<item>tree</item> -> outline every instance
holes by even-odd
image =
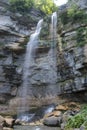
[[[32,0],[10,0],[10,9],[13,11],[26,12],[30,10],[34,4],[34,1]]]
[[[56,6],[52,0],[9,0],[11,5],[10,8],[12,11],[29,12],[28,11],[33,7],[40,10],[46,14],[50,14],[55,11],[56,11],[57,7]]]
[[[55,11],[57,10],[57,8],[53,1],[51,0],[35,0],[36,7],[43,11],[45,14],[50,14]]]

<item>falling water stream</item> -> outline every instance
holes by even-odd
[[[58,13],[54,12],[51,17],[51,30],[50,34],[51,32],[51,38],[52,44],[54,47],[55,43],[56,40],[55,40],[57,37],[57,14]]]
[[[39,37],[40,32],[43,21],[43,19],[41,19],[38,23],[35,31],[30,37],[30,39],[27,45],[25,57],[24,61],[23,72],[23,77],[22,81],[23,79],[22,88],[22,93],[21,91],[20,95],[22,98],[23,99],[21,103],[20,102],[20,106],[19,109],[23,108],[23,114],[21,116],[21,120],[24,121],[28,121],[35,115],[30,114],[26,114],[27,111],[29,111],[29,108],[26,107],[27,95],[28,93],[27,92],[32,90],[28,89],[32,86],[29,86],[29,82],[28,84],[29,80],[30,68],[32,65],[34,61],[35,49],[36,48],[38,47],[38,43]],[[18,117],[19,119],[19,114],[20,110],[18,110]]]
[[[31,87],[27,85],[30,84],[27,82],[29,82],[28,78],[29,79],[30,68],[32,65],[33,62],[34,64],[34,58],[33,58],[35,54],[35,50],[36,52],[35,48],[39,47],[38,46],[39,35],[40,33],[43,21],[43,19],[42,19],[38,22],[35,33],[30,36],[30,40],[27,45],[25,58],[23,72],[23,78],[22,91],[22,95],[23,101],[21,102],[21,106],[19,107],[23,107],[24,111],[24,113],[21,117],[22,122],[23,121],[27,121],[31,120],[31,118],[35,115],[25,114],[26,111],[29,111],[29,107],[27,110],[26,103],[26,97],[28,89],[31,91],[29,88]],[[49,61],[53,63],[52,64],[55,70],[55,66],[56,67],[54,62],[56,62],[56,52],[55,50],[56,40],[55,40],[57,36],[57,30],[56,32],[57,24],[57,14],[58,13],[54,12],[51,17],[51,43],[52,41],[50,52],[49,50],[48,57]],[[44,126],[16,126],[15,125],[14,130],[60,130],[60,127],[59,129],[57,128],[52,128]],[[49,107],[45,110],[45,114],[46,112],[48,113],[52,111],[54,109],[52,105],[51,107]],[[54,77],[55,75],[53,73],[48,75],[51,75],[51,79],[53,74]],[[55,82],[54,80],[53,82]]]
[[[57,14],[58,13],[54,12],[51,17],[51,28],[50,32],[51,38],[51,48],[49,52],[49,55],[51,55],[51,58],[55,60],[54,63],[56,62],[56,58],[55,54],[56,54],[55,48],[56,46],[57,32]]]
[[[56,57],[57,51],[56,47],[57,43],[56,38],[57,40],[57,14],[58,13],[54,12],[51,17],[51,27],[50,31],[51,41],[51,46],[50,50],[48,54],[48,59],[50,63],[49,64],[51,65],[50,69],[52,70],[49,72],[49,79],[50,78],[52,82],[49,83],[52,83],[50,85],[50,87],[53,83],[54,85],[57,79],[57,61]],[[50,74],[50,72],[52,72],[52,74]],[[53,85],[52,88],[53,90]]]

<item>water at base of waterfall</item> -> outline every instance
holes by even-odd
[[[34,109],[31,110],[31,111],[19,113],[18,117],[16,118],[22,122],[26,123],[29,122],[35,121],[40,119],[43,118],[44,115],[53,111],[55,107],[55,105],[53,104],[49,104],[51,105],[41,107]]]
[[[36,113],[31,114],[33,113],[30,114],[29,112],[24,112],[26,113],[19,114],[19,115],[18,119],[22,122],[29,122],[34,118],[35,114]]]
[[[61,130],[61,129],[57,127],[53,127],[41,126],[14,126],[14,130]]]

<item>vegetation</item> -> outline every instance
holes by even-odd
[[[81,46],[81,47],[85,45],[86,43],[87,45],[87,28],[85,27],[81,27],[77,29],[77,46]]]
[[[10,0],[10,6],[11,4],[10,9],[13,11],[26,12],[28,12],[34,5],[34,1],[32,0]]]
[[[50,14],[55,11],[56,11],[57,7],[56,6],[53,2],[52,0],[9,0],[10,2],[11,7],[10,5],[11,12],[12,11],[18,11],[22,13],[27,12],[28,12],[32,9],[30,8],[35,8],[40,10],[46,14]]]
[[[82,125],[86,126],[84,127],[87,128],[87,105],[84,106],[84,108],[83,106],[80,112],[80,113],[77,114],[73,117],[69,118],[69,119],[65,128],[67,130],[69,129],[70,130],[70,128],[80,128],[81,124]]]
[[[68,23],[69,22],[74,23],[78,22],[81,23],[79,22],[86,23],[87,23],[87,14],[85,10],[83,10],[79,9],[79,8],[76,4],[72,4],[72,6],[64,11],[65,12],[62,12],[60,16],[61,18],[61,20],[64,25]]]
[[[41,10],[46,14],[50,14],[55,11],[56,11],[57,7],[55,5],[52,0],[35,0],[35,4],[37,8]]]

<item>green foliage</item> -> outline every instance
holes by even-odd
[[[10,6],[11,4],[10,9],[13,11],[26,12],[30,10],[34,4],[33,0],[10,0]]]
[[[84,108],[83,106],[80,112],[80,113],[77,114],[73,117],[69,118],[68,122],[67,123],[65,128],[66,130],[70,128],[80,128],[80,127],[82,124],[87,127],[87,105],[84,106]]]
[[[87,45],[87,28],[85,27],[81,27],[77,29],[77,46],[80,46],[81,47],[85,45],[86,43]]]
[[[68,128],[80,128],[80,127],[84,122],[85,120],[84,115],[80,114],[78,114],[68,120],[68,122],[66,126],[66,130]]]
[[[32,7],[40,10],[46,14],[50,14],[55,11],[56,11],[57,7],[56,6],[53,2],[52,0],[9,0],[10,2],[10,6],[11,4],[10,8],[12,11],[27,12],[29,12],[30,11]]]
[[[79,8],[76,4],[72,4],[72,6],[63,12],[62,12],[60,16],[61,18],[61,20],[64,25],[68,23],[69,22],[73,23],[80,22],[78,23],[82,22],[80,23],[86,23],[87,21],[87,12],[86,14],[85,10],[83,10],[79,9]]]
[[[68,16],[67,11],[66,9],[63,13],[62,11],[60,15],[61,21],[64,25],[68,23]]]
[[[55,4],[54,4],[52,0],[35,0],[35,4],[37,8],[44,12],[46,14],[51,14],[53,12],[57,10],[57,8]]]
[[[84,11],[79,9],[79,8],[76,4],[72,4],[71,8],[68,9],[68,17],[70,21],[75,22],[79,22],[79,20],[83,20],[85,17],[85,12]]]

